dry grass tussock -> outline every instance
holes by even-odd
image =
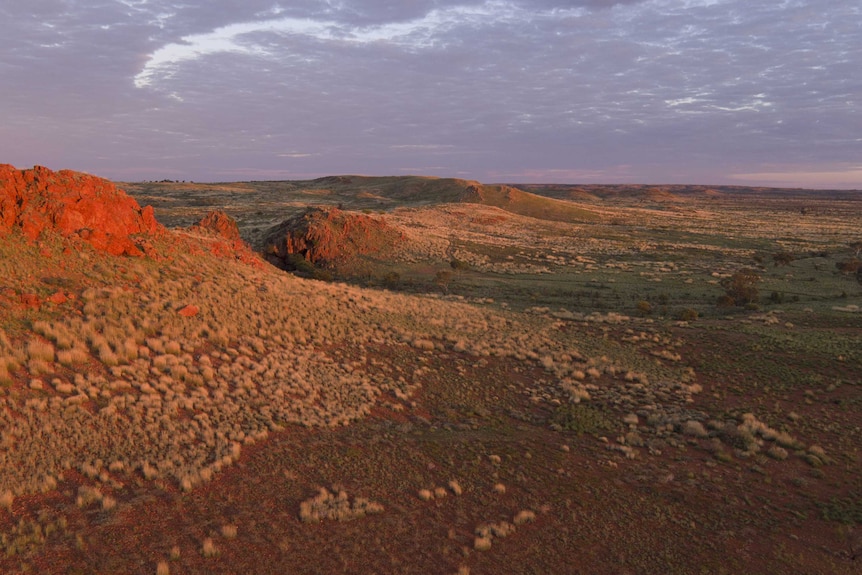
[[[300,503],[299,516],[302,522],[314,523],[326,520],[346,521],[362,517],[366,515],[379,513],[383,511],[383,506],[378,503],[357,497],[351,501],[347,493],[341,489],[334,494],[325,488],[321,488],[316,496]]]
[[[76,303],[81,313],[47,314],[13,337],[0,331],[0,400],[0,488],[0,493],[24,494],[44,490],[43,476],[61,477],[66,470],[87,466],[109,476],[136,474],[149,480],[174,482],[187,490],[206,482],[241,455],[242,447],[288,425],[339,426],[366,416],[382,397],[405,401],[423,385],[427,367],[406,375],[389,372],[368,357],[377,348],[413,348],[416,354],[432,353],[426,344],[415,347],[417,341],[434,343],[434,350],[456,351],[477,357],[511,357],[530,366],[543,365],[551,379],[532,391],[536,401],[583,401],[604,395],[597,378],[626,371],[602,360],[588,360],[558,340],[559,321],[545,314],[516,314],[432,296],[413,296],[299,279],[269,268],[259,269],[202,254],[185,254],[170,263],[148,260],[122,261],[133,281],[118,285],[113,265],[88,262],[92,286],[79,292]],[[691,395],[680,382],[645,383],[646,377],[627,381],[616,375],[617,385],[630,386],[632,401],[641,401],[644,388],[655,385],[677,396],[682,407]],[[201,309],[194,317],[184,317],[176,312],[190,303]],[[9,383],[37,378],[43,385],[23,387]]]

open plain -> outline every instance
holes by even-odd
[[[59,227],[57,216],[37,232],[11,217],[13,202],[0,207],[0,328],[0,570],[4,573],[405,573],[442,574],[859,573],[862,555],[862,194],[845,192],[692,186],[493,186],[453,179],[340,176],[308,181],[207,184],[156,182],[117,184],[142,206],[153,206],[158,228],[139,207],[127,245],[86,226]],[[86,178],[39,172],[17,191],[41,189],[34,213],[44,213],[45,195]]]

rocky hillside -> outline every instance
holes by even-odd
[[[152,216],[100,179],[41,169],[3,169],[0,247],[0,573],[252,574],[387,573],[434,575],[497,573],[725,573],[858,575],[862,425],[862,294],[851,274],[862,216],[856,201],[834,201],[804,216],[785,200],[749,202],[717,199],[690,206],[588,205],[598,221],[548,221],[535,216],[566,204],[501,187],[432,179],[322,178],[305,190],[281,181],[192,188],[177,183],[161,201],[173,218],[169,230],[144,225]],[[270,256],[312,264],[357,254],[357,282],[325,282],[284,273],[258,259],[242,241],[287,220],[273,231]],[[718,307],[725,279],[756,265],[763,296],[755,307]],[[145,257],[127,257],[93,249],[93,236],[130,241]],[[774,252],[792,254],[792,261],[773,266]]]
[[[236,242],[241,241],[239,229],[235,220],[224,212],[220,210],[215,210],[206,215],[196,224],[190,228],[190,232],[201,234],[215,236],[229,241]]]
[[[57,172],[38,166],[28,170],[19,170],[10,165],[0,165],[0,234],[5,235],[16,229],[32,241],[47,233],[57,233],[66,238],[83,240],[98,250],[114,255],[139,256],[143,254],[144,236],[153,236],[164,229],[156,221],[152,207],[141,208],[136,201],[108,180],[81,173],[65,170]]]
[[[264,239],[264,253],[270,262],[280,267],[293,267],[289,262],[297,256],[313,264],[327,265],[345,261],[358,255],[364,255],[382,253],[400,241],[402,234],[383,219],[360,213],[347,212],[336,208],[311,208],[303,213],[288,219],[271,229]]]

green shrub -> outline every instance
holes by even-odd
[[[775,267],[789,265],[795,258],[791,253],[784,251],[773,254],[773,259]]]
[[[308,260],[301,254],[291,254],[287,256],[285,263],[289,271],[293,271],[301,275],[313,276],[317,270],[313,263]]]
[[[390,271],[383,276],[382,281],[383,285],[388,288],[396,288],[400,285],[401,281],[400,274],[394,271]]]
[[[721,285],[725,290],[725,296],[731,300],[734,305],[742,307],[752,303],[756,303],[758,299],[758,292],[757,285],[762,279],[755,270],[747,269],[736,272],[731,276],[722,280]]]
[[[552,417],[552,422],[559,426],[564,430],[576,432],[578,434],[596,434],[613,429],[613,423],[600,408],[587,404],[579,403],[577,404],[565,404],[558,407],[555,411]]]
[[[862,268],[862,261],[856,258],[852,258],[840,261],[836,263],[836,268],[840,271],[844,273],[855,273]]]
[[[648,301],[642,300],[637,303],[636,307],[639,313],[645,316],[652,313],[652,305]]]
[[[435,282],[438,286],[442,288],[444,292],[447,292],[449,284],[452,278],[452,273],[447,270],[441,270],[436,272],[435,277]]]
[[[696,320],[699,316],[698,312],[691,308],[687,308],[680,311],[677,316],[678,320],[683,321],[692,321]]]
[[[450,262],[450,266],[452,269],[457,271],[469,269],[469,264],[463,261],[453,258]]]
[[[862,497],[855,498],[851,497],[841,498],[834,497],[827,503],[818,504],[824,519],[850,525],[855,524],[862,524]]]
[[[312,275],[312,278],[318,280],[323,281],[330,282],[334,281],[334,276],[329,270],[315,269]]]
[[[722,295],[717,298],[716,302],[716,306],[721,308],[732,307],[734,306],[734,302],[733,298],[727,295]]]

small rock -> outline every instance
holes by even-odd
[[[68,297],[61,291],[58,291],[47,298],[47,301],[59,305],[63,304],[68,301]]]
[[[35,294],[29,293],[20,295],[20,302],[27,308],[34,308],[38,309],[41,305],[39,297]]]
[[[200,308],[194,305],[189,304],[177,311],[177,313],[184,317],[191,317],[195,316],[200,312]]]

